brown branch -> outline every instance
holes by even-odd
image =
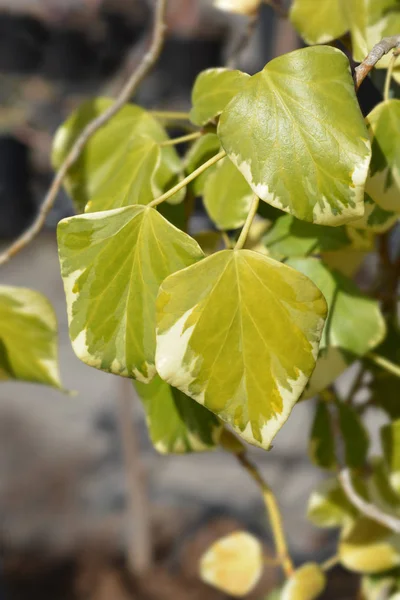
[[[366,76],[370,73],[377,63],[385,55],[394,49],[400,48],[400,34],[385,38],[377,44],[376,44],[364,60],[355,70],[355,80],[356,92],[359,89]]]
[[[365,500],[359,496],[353,485],[351,477],[351,473],[348,468],[344,468],[338,473],[338,478],[341,484],[343,490],[350,501],[362,514],[386,527],[396,533],[400,533],[400,520],[394,516],[386,513],[375,505]]]
[[[154,65],[161,51],[164,40],[166,27],[165,22],[166,0],[158,0],[155,12],[152,44],[135,71],[128,80],[113,104],[103,113],[86,126],[78,138],[55,176],[47,194],[32,225],[0,255],[0,265],[4,264],[25,247],[38,235],[44,225],[46,218],[53,206],[64,179],[71,166],[76,162],[89,139],[114,116],[118,113],[131,98],[137,88]]]

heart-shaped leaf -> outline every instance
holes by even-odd
[[[329,225],[339,225],[362,215],[364,211],[363,198],[371,151],[367,130],[357,100],[347,58],[341,51],[330,47],[320,46],[296,51],[273,60],[259,73],[253,76],[228,105],[221,115],[218,130],[222,145],[231,159],[243,174],[255,193],[263,200],[303,220]]]
[[[156,450],[162,454],[173,453],[181,454],[191,452],[200,452],[214,449],[218,443],[218,439],[222,429],[222,425],[212,413],[184,394],[163,381],[156,375],[150,383],[146,384],[138,382],[134,383],[137,392],[144,405],[147,416],[147,422],[151,439]]]
[[[61,387],[58,365],[57,338],[57,324],[54,311],[48,300],[41,294],[30,289],[0,285],[0,380],[12,379],[49,385],[57,388]]]
[[[168,275],[193,263],[203,257],[201,249],[193,239],[173,226],[154,209],[137,205],[65,219],[58,224],[58,240],[61,269],[67,301],[70,335],[74,351],[81,360],[91,366],[116,374],[135,378],[144,382],[150,381],[155,373],[154,361],[155,347],[155,302],[159,286]]]
[[[157,302],[157,370],[162,378],[199,402],[234,427],[243,438],[253,444],[268,448],[272,439],[288,417],[293,406],[301,394],[314,367],[326,310],[325,301],[320,292],[308,279],[292,269],[258,253],[246,250],[234,251],[225,250],[208,257],[204,261],[166,279],[161,286]]]

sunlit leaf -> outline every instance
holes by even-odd
[[[221,115],[218,130],[222,145],[231,159],[243,174],[255,193],[263,200],[301,219],[327,225],[339,225],[363,214],[364,187],[370,160],[370,144],[365,124],[357,100],[347,58],[341,51],[330,47],[318,46],[299,50],[272,60],[262,71],[251,78],[244,88],[228,105]]]
[[[248,250],[233,251],[225,250],[208,257],[203,261],[166,279],[161,286],[157,302],[157,370],[162,378],[195,399],[231,425],[244,438],[251,443],[268,449],[272,439],[288,417],[293,405],[299,397],[314,367],[320,335],[325,318],[326,304],[318,289],[306,278],[292,269],[265,256]]]
[[[30,289],[0,285],[0,381],[11,379],[44,384],[58,388],[61,387],[58,365],[57,336],[57,323],[54,311],[48,300],[41,294]]]
[[[400,16],[398,0],[342,0],[342,7],[350,25],[353,57],[356,62],[361,62],[372,48],[385,37],[398,34],[400,30]],[[377,62],[377,68],[387,68],[390,58],[389,55]]]
[[[263,554],[261,544],[255,537],[244,531],[238,531],[216,541],[205,553],[201,558],[200,573],[203,581],[233,596],[241,597],[246,595],[257,585],[263,570]]]
[[[219,230],[224,230],[237,229],[243,225],[249,212],[252,201],[255,195],[243,176],[228,158],[224,158],[217,166],[215,170],[207,180],[204,189],[204,204],[209,216]]]
[[[347,498],[337,480],[338,479],[329,479],[321,482],[315,491],[313,491],[309,499],[307,515],[309,520],[315,525],[319,527],[342,527],[347,525],[355,519],[357,511]]]
[[[290,259],[289,264],[306,275],[319,287],[327,301],[329,309],[328,317],[321,341],[321,348],[333,346],[352,353],[361,356],[379,344],[385,336],[386,328],[378,303],[361,293],[355,284],[344,276],[337,272],[331,271],[319,260],[312,258]]]
[[[335,443],[330,413],[326,403],[321,401],[317,405],[309,442],[309,455],[312,462],[318,467],[329,470],[335,470],[337,463],[335,453]]]
[[[360,517],[351,527],[345,530],[339,545],[339,552],[340,560],[343,566],[348,569],[360,573],[378,573],[386,571],[400,565],[400,537],[376,522],[365,517]]]
[[[222,426],[216,417],[212,413],[178,390],[173,388],[163,381],[156,375],[150,384],[134,383],[137,392],[145,407],[150,436],[155,449],[163,454],[170,453],[177,453],[198,452],[210,450],[216,447]]]
[[[290,17],[291,21],[301,36],[309,45],[325,43],[341,37],[348,29],[348,24],[343,11],[342,0],[318,0],[317,4],[315,0],[294,0],[290,12]]]
[[[354,408],[350,404],[342,402],[337,402],[338,415],[339,417],[338,422],[344,446],[345,463],[348,467],[353,468],[363,467],[367,457],[369,446],[369,437],[366,429],[360,417]]]
[[[190,174],[220,151],[220,142],[218,136],[212,133],[207,133],[194,142],[186,155],[184,163],[186,174]],[[208,178],[216,167],[216,165],[214,165],[198,176],[190,185],[194,195],[199,196],[203,195],[204,185]]]
[[[395,490],[400,494],[400,418],[381,428],[381,440],[384,458],[387,466],[390,472],[390,481]]]
[[[228,103],[237,93],[243,89],[250,78],[249,75],[238,70],[233,70],[222,68],[213,68],[204,71],[199,74],[194,85],[192,93],[192,109],[190,115],[191,121],[198,126],[202,126],[213,120],[222,113]]]
[[[367,120],[372,140],[372,155],[370,173],[365,189],[374,201],[386,210],[400,213],[400,136],[393,133],[400,131],[400,100],[394,99],[380,104],[368,115]]]
[[[154,209],[138,205],[65,219],[58,224],[58,240],[61,269],[67,301],[70,335],[74,351],[81,360],[89,365],[115,374],[132,377],[144,382],[150,381],[155,373],[154,361],[155,345],[155,301],[160,283],[170,274],[189,265],[202,258],[203,253],[195,241],[169,223]]]
[[[78,210],[82,213],[87,203],[101,192],[104,185],[110,185],[110,178],[129,180],[132,170],[136,169],[137,154],[131,152],[131,144],[140,136],[146,136],[158,143],[166,141],[168,137],[164,129],[148,112],[136,105],[125,105],[108,123],[97,131],[88,141],[74,165],[70,168],[64,182],[66,189],[72,197]],[[52,160],[54,167],[58,169],[85,126],[109,107],[113,100],[105,98],[98,98],[86,102],[77,109],[58,130],[54,138]],[[162,190],[170,186],[181,169],[180,160],[174,147],[166,146],[161,149],[161,157],[155,178],[156,186]]]
[[[314,600],[318,598],[325,588],[326,582],[326,577],[320,566],[315,563],[306,563],[297,569],[292,576],[288,579],[283,588],[281,595],[281,600]]]
[[[267,247],[270,255],[280,260],[284,258],[296,256],[305,256],[313,254],[318,254],[324,251],[334,251],[350,245],[351,241],[348,235],[345,227],[330,227],[301,221],[290,215],[284,215],[278,219],[264,237],[263,241]]]

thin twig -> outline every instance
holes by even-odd
[[[364,60],[355,70],[355,86],[357,92],[366,77],[371,71],[382,57],[387,54],[392,50],[400,47],[400,34],[393,36],[384,38],[377,44],[372,49]]]
[[[149,50],[145,55],[138,67],[128,80],[113,104],[108,109],[87,125],[78,138],[55,176],[47,194],[32,225],[5,251],[0,256],[0,265],[4,264],[13,256],[29,244],[41,230],[49,213],[53,206],[64,179],[71,166],[76,162],[89,139],[114,116],[118,113],[131,98],[137,88],[153,66],[161,51],[163,44],[166,30],[165,19],[166,0],[158,0],[155,12],[152,43]]]
[[[340,559],[338,554],[336,554],[322,563],[320,568],[324,571],[327,571],[334,567],[338,564]]]
[[[203,132],[199,131],[195,131],[197,132],[192,133],[179,137],[170,139],[160,144],[161,147],[172,146],[177,145],[195,140],[199,138],[203,135]]]
[[[152,116],[159,119],[184,121],[186,120],[190,120],[190,114],[185,112],[166,111],[150,110],[152,111],[148,111],[152,114]]]
[[[290,577],[294,571],[294,567],[290,557],[283,527],[283,521],[276,498],[271,489],[262,477],[257,468],[249,459],[245,451],[234,455],[237,459],[260,488],[262,493],[265,505],[269,516],[278,558],[286,577]]]
[[[288,18],[289,13],[288,12],[283,5],[282,1],[280,0],[264,0],[264,3],[270,6],[276,13],[280,18],[284,19]]]
[[[253,37],[258,21],[258,13],[249,16],[245,29],[243,33],[240,37],[238,41],[230,55],[228,60],[226,64],[227,68],[235,68],[239,62],[242,55],[250,43]]]
[[[259,202],[259,198],[255,194],[251,205],[250,210],[245,223],[236,244],[234,249],[237,250],[242,249],[245,243],[250,229],[258,208]]]
[[[400,366],[392,362],[384,357],[372,352],[371,352],[366,355],[366,358],[370,360],[380,367],[396,377],[400,378]]]
[[[359,496],[353,485],[351,477],[351,472],[349,468],[344,468],[338,473],[338,478],[346,495],[350,501],[362,514],[388,528],[396,533],[400,533],[400,519],[397,518],[384,512],[375,505],[365,500]]]
[[[148,206],[153,208],[158,205],[167,200],[196,178],[210,167],[226,156],[226,152],[223,150],[217,154],[199,167],[189,175],[172,188],[162,195],[150,202]]]

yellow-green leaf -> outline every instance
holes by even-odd
[[[296,570],[292,576],[288,579],[283,588],[281,595],[281,600],[314,600],[319,597],[325,588],[326,584],[326,577],[320,566],[315,563],[306,563]]]
[[[381,428],[381,440],[384,458],[390,473],[389,477],[391,484],[396,491],[400,494],[400,420],[396,420]]]
[[[58,240],[61,269],[67,301],[70,335],[74,351],[81,360],[91,366],[116,374],[135,378],[144,382],[150,381],[155,373],[154,361],[155,347],[155,302],[159,286],[166,276],[193,263],[203,257],[201,249],[194,240],[168,222],[154,209],[137,205],[65,219],[58,224]]]
[[[191,452],[200,452],[214,449],[218,443],[218,439],[222,429],[222,425],[212,413],[184,394],[163,381],[157,374],[150,383],[146,384],[138,382],[133,382],[136,390],[145,407],[150,437],[156,450],[162,454],[173,453],[181,454]]]
[[[321,482],[315,491],[313,491],[309,499],[307,515],[308,519],[315,525],[322,528],[341,527],[346,526],[353,521],[357,514],[357,511],[349,501],[343,491],[337,480],[338,479],[328,479]]]
[[[229,159],[225,158],[217,164],[216,169],[207,180],[204,189],[204,204],[210,218],[219,230],[224,230],[237,229],[243,225],[249,212],[252,201],[254,197],[254,193],[242,175]]]
[[[220,115],[228,103],[237,93],[243,89],[250,77],[249,75],[238,70],[233,70],[222,68],[214,68],[203,71],[199,74],[194,85],[192,93],[192,109],[190,115],[191,121],[198,126],[203,126]]]
[[[263,570],[263,554],[261,544],[255,537],[244,531],[238,531],[216,541],[202,556],[200,566],[200,573],[203,581],[235,597],[245,596],[254,588],[259,580]]]
[[[220,151],[220,144],[218,136],[212,133],[207,133],[194,142],[186,155],[184,163],[186,174],[190,174]],[[201,196],[203,193],[205,183],[216,167],[215,164],[198,176],[190,185],[195,196]]]
[[[367,229],[376,233],[383,233],[391,228],[399,218],[399,215],[392,211],[387,211],[378,204],[366,193],[364,202],[365,206],[365,212],[363,217],[352,222],[352,227],[358,229]],[[368,186],[368,179],[367,181],[367,188]]]
[[[162,284],[157,301],[157,370],[162,378],[199,402],[230,424],[244,438],[253,444],[268,448],[272,439],[286,420],[313,370],[326,311],[326,303],[318,289],[305,277],[288,267],[256,252],[245,250],[233,251],[225,250],[208,257],[203,261],[168,278]]]
[[[364,211],[364,187],[369,165],[371,152],[367,130],[357,100],[347,58],[341,51],[330,47],[319,46],[298,50],[273,60],[259,73],[251,77],[243,90],[237,94],[224,110],[220,118],[218,132],[223,148],[245,177],[255,193],[263,200],[303,220],[328,225],[338,225],[361,216]]]
[[[0,285],[0,380],[11,379],[44,384],[58,388],[61,387],[58,365],[57,336],[57,323],[54,311],[48,300],[41,294],[30,289]]]
[[[290,12],[290,19],[296,29],[301,36],[309,45],[318,44],[322,44],[341,37],[348,29],[348,24],[342,6],[342,0],[302,0],[294,0]]]

